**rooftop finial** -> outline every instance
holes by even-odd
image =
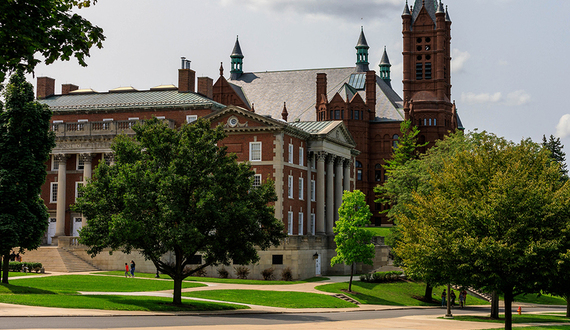
[[[282,119],[286,122],[287,122],[288,116],[288,112],[286,106],[286,102],[284,102],[284,104],[282,114]]]
[[[223,76],[223,70],[224,72],[223,63],[222,61],[219,69],[220,75],[221,76]]]

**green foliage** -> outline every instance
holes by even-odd
[[[546,139],[545,135],[543,135],[542,146],[550,152],[552,160],[558,163],[560,167],[560,173],[566,181],[568,178],[568,171],[565,156],[563,149],[564,147],[561,142],[560,138],[556,138],[552,135],[550,135],[549,140]]]
[[[80,65],[86,66],[85,57],[90,55],[89,51],[92,46],[102,47],[102,42],[105,38],[102,29],[93,25],[88,21],[72,11],[75,7],[88,7],[92,1],[86,0],[38,0],[12,1],[0,1],[0,55],[0,83],[4,81],[6,74],[11,71],[21,70],[28,72],[32,72],[40,60],[34,57],[38,53],[44,58],[46,64],[50,64],[59,59],[64,60],[69,60],[71,56],[76,57]]]
[[[388,174],[391,175],[391,171],[396,169],[410,160],[419,158],[419,148],[425,147],[428,143],[419,144],[417,141],[417,137],[420,132],[417,126],[412,125],[411,120],[405,120],[400,125],[401,136],[398,140],[397,146],[394,150],[391,159],[386,160],[386,165],[383,167],[388,170]]]
[[[37,248],[40,244],[48,225],[48,213],[43,201],[39,196],[41,192],[41,186],[45,182],[46,170],[45,163],[48,159],[50,151],[55,145],[54,133],[49,130],[51,112],[48,107],[34,101],[33,85],[25,81],[24,73],[20,70],[12,75],[3,93],[5,104],[0,103],[0,201],[0,254],[5,256],[9,255],[12,248],[17,248],[30,250]],[[7,284],[7,274],[2,281]]]
[[[283,223],[274,217],[274,208],[269,204],[277,199],[272,182],[266,182],[258,188],[252,189],[253,173],[248,163],[237,164],[235,154],[227,155],[225,147],[218,147],[217,143],[225,137],[222,126],[212,129],[209,122],[201,120],[189,125],[184,125],[179,129],[171,129],[156,118],[134,127],[136,134],[135,139],[124,136],[117,137],[112,146],[117,161],[112,167],[101,163],[94,171],[93,180],[82,189],[83,195],[77,202],[75,210],[83,213],[88,220],[87,226],[81,232],[79,241],[89,247],[89,253],[95,255],[107,247],[128,253],[137,248],[146,258],[151,260],[159,271],[172,277],[175,285],[174,302],[180,304],[180,282],[192,274],[183,272],[184,268],[191,263],[195,254],[201,252],[204,262],[192,270],[196,272],[211,265],[235,263],[245,265],[258,260],[257,248],[264,250],[279,243],[284,236]],[[173,263],[162,262],[161,257],[171,251],[175,259]]]
[[[27,268],[28,272],[32,272],[33,271],[37,273],[41,270],[42,266],[42,264],[37,262],[9,262],[9,271],[14,272],[20,272],[23,270],[23,266]]]
[[[291,281],[293,280],[292,271],[289,267],[287,267],[283,269],[281,273],[281,280],[284,281]]]
[[[382,272],[368,273],[360,276],[360,281],[363,282],[376,283],[391,282],[395,281],[400,280],[400,276],[404,273],[400,271],[389,271],[387,272]]]
[[[248,267],[244,266],[236,266],[238,267],[234,267],[234,270],[238,279],[247,279],[250,273],[250,269]]]
[[[560,181],[559,166],[551,166],[550,154],[539,145],[529,140],[524,140],[516,144],[490,134],[481,133],[471,146],[448,157],[440,171],[432,173],[430,182],[432,189],[428,194],[412,193],[413,202],[402,205],[409,210],[396,215],[401,231],[401,242],[393,248],[402,259],[406,273],[419,274],[424,278],[429,278],[431,283],[452,283],[480,288],[488,292],[495,291],[504,294],[507,313],[507,328],[510,327],[510,307],[514,294],[536,292],[546,287],[548,278],[556,275],[555,262],[561,251],[566,251],[565,241],[569,225],[570,203],[570,185]]]
[[[270,268],[264,269],[261,273],[262,276],[265,281],[273,280],[274,278],[274,268],[272,267]]]

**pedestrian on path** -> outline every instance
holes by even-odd
[[[125,263],[125,277],[130,277],[129,270],[129,268],[128,263]]]
[[[453,307],[455,304],[456,295],[454,291],[452,290],[450,290],[450,296],[451,306]]]
[[[131,262],[130,268],[131,267],[130,269],[131,277],[136,277],[134,276],[135,270],[135,263],[132,259]]]
[[[441,295],[441,297],[442,307],[446,306],[446,301],[447,297],[446,290],[444,289]]]

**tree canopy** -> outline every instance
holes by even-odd
[[[564,147],[561,142],[559,137],[555,138],[552,134],[548,139],[543,135],[542,146],[546,149],[550,151],[551,159],[558,163],[560,167],[560,171],[563,177],[563,179],[567,180],[568,173],[566,161],[565,156],[563,149]]]
[[[135,249],[153,262],[158,271],[170,275],[174,280],[174,303],[181,304],[181,283],[183,279],[210,265],[225,264],[247,264],[258,260],[257,248],[264,250],[279,243],[285,236],[283,223],[274,217],[274,209],[270,204],[277,200],[272,181],[267,182],[256,188],[252,187],[254,173],[248,163],[237,164],[235,154],[226,154],[226,148],[216,144],[226,136],[221,126],[211,130],[209,121],[199,120],[192,124],[183,125],[180,129],[169,129],[166,124],[155,118],[135,127],[136,137],[118,136],[112,145],[116,162],[112,167],[102,163],[94,171],[93,178],[83,189],[83,196],[78,199],[75,208],[87,217],[87,226],[80,231],[80,242],[90,247],[88,252],[95,255],[108,248],[129,253]],[[203,256],[203,263],[192,270],[188,268],[197,252]],[[162,258],[168,251],[173,253],[175,261],[171,263]]]
[[[30,250],[38,247],[47,228],[49,215],[43,201],[39,196],[41,192],[41,186],[45,182],[46,172],[45,162],[48,160],[51,149],[55,146],[55,134],[49,130],[51,115],[49,108],[34,101],[33,86],[25,80],[22,70],[19,70],[11,76],[3,94],[6,104],[0,103],[0,201],[0,252],[4,257],[4,267],[3,282],[8,283],[8,259],[11,249],[17,248]]]
[[[90,56],[90,49],[93,45],[101,49],[104,38],[103,30],[77,14],[71,11],[75,8],[88,7],[94,0],[37,0],[15,1],[0,1],[0,52],[0,83],[4,81],[6,73],[20,69],[31,73],[41,60],[35,57],[38,52],[44,59],[47,65],[59,59],[68,61],[72,56],[76,57],[80,65],[86,66],[85,57]]]
[[[556,276],[555,261],[565,247],[566,234],[564,229],[569,228],[570,200],[570,185],[560,181],[559,166],[553,166],[548,150],[528,139],[516,144],[490,134],[481,133],[471,147],[457,152],[443,161],[441,170],[432,173],[430,179],[431,191],[425,194],[412,193],[412,202],[405,204],[409,211],[396,214],[402,236],[401,241],[394,249],[403,260],[403,268],[413,273],[422,273],[431,278],[434,283],[453,283],[503,293],[505,301],[505,329],[511,329],[511,307],[513,296],[522,293],[538,292],[547,287],[548,276]]]
[[[351,275],[349,285],[350,292],[354,270],[354,264],[360,262],[372,265],[375,254],[374,244],[371,241],[374,234],[363,227],[370,224],[370,218],[372,214],[367,203],[365,194],[358,190],[352,192],[345,191],[343,195],[343,201],[338,211],[339,215],[339,219],[333,228],[335,234],[336,252],[338,254],[331,259],[331,266],[338,264],[344,263],[351,266]]]

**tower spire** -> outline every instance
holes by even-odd
[[[235,44],[231,56],[230,54],[231,62],[230,79],[235,80],[239,78],[243,73],[242,66],[243,68],[243,60],[244,56],[243,56],[239,42],[239,35],[238,37],[237,35]]]
[[[368,45],[363,31],[363,27],[361,25],[361,31],[356,47],[357,53],[356,72],[365,72],[369,70],[368,53],[369,46]]]
[[[390,69],[391,65],[389,61],[388,54],[387,56],[386,46],[384,46],[384,51],[379,65],[380,71],[379,76],[380,74],[380,77],[387,85],[391,87]]]

